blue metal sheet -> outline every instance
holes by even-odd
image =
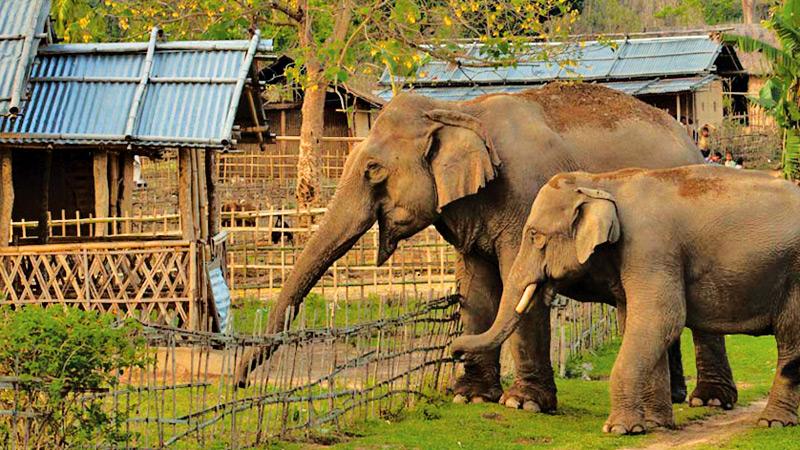
[[[25,114],[15,119],[0,118],[0,143],[45,143],[69,145],[83,143],[128,144],[143,146],[191,146],[222,147],[230,135],[232,129],[226,129],[232,103],[238,101],[241,89],[235,82],[241,74],[249,45],[248,41],[191,42],[192,49],[179,49],[180,43],[157,44],[153,64],[136,117],[132,135],[126,140],[126,125],[146,58],[146,48],[139,43],[107,45],[87,44],[54,45],[39,54],[30,81],[31,97],[25,105]]]
[[[432,61],[421,68],[413,84],[419,86],[431,85],[468,84],[539,83],[561,79],[605,80],[707,74],[712,70],[723,45],[706,35],[676,37],[637,39],[613,41],[613,45],[594,41],[558,47],[554,44],[532,44],[532,54],[540,53],[544,50],[554,51],[555,55],[551,63],[534,60],[521,61],[517,65],[493,68],[459,67],[439,61]],[[473,58],[481,56],[477,45],[471,44],[467,52]],[[389,85],[391,80],[385,72],[381,79],[381,85]],[[573,62],[563,67],[558,63]]]
[[[1,0],[0,5],[0,116],[9,114],[12,98],[19,99],[24,97],[25,81],[43,34],[46,28],[50,6],[50,0]],[[14,82],[17,77],[21,77],[22,82],[15,87]],[[27,49],[25,43],[27,37],[31,41]]]

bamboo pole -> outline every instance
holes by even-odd
[[[181,218],[181,228],[184,239],[191,241],[196,239],[192,200],[191,159],[191,150],[187,148],[180,148],[178,152],[179,154],[178,168],[179,172],[179,185],[178,187],[179,207]]]
[[[103,149],[96,149],[93,153],[93,169],[95,200],[94,217],[100,219],[108,218],[109,198],[108,171],[108,152]],[[96,224],[95,229],[95,236],[106,236],[107,226],[104,224]]]
[[[12,168],[12,151],[8,149],[0,149],[0,247],[6,247],[9,243],[11,236],[11,229],[12,215],[14,200],[14,192]]]

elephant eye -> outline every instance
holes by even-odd
[[[541,249],[545,246],[547,239],[545,235],[534,230],[532,230],[531,233],[531,238],[536,248]]]

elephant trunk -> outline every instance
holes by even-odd
[[[504,293],[497,316],[490,329],[479,335],[468,335],[457,338],[451,345],[452,353],[456,358],[465,353],[480,353],[489,351],[497,348],[514,332],[522,315],[529,309],[533,295],[536,291],[537,285],[532,283],[526,286],[521,295],[517,289],[507,289]],[[520,300],[515,303],[515,299]]]
[[[281,291],[274,308],[270,312],[266,331],[267,335],[282,332],[298,313],[299,306],[313,287],[331,265],[348,251],[358,240],[377,221],[377,211],[369,192],[361,192],[357,184],[343,184],[332,199],[322,224],[305,245]],[[236,372],[237,384],[241,387],[246,386],[249,373],[268,359],[279,345],[274,345],[261,348],[248,348],[241,360]],[[354,199],[363,199],[354,205]],[[291,307],[291,317],[286,316]]]

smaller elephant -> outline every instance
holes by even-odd
[[[759,426],[796,425],[800,378],[800,188],[762,173],[699,165],[660,170],[627,169],[595,175],[579,172],[555,175],[538,194],[524,228],[520,248],[505,285],[499,312],[493,326],[481,335],[463,336],[452,344],[454,355],[496,348],[512,333],[520,319],[537,302],[549,303],[554,291],[586,302],[601,295],[615,299],[623,332],[621,347],[610,377],[611,412],[602,430],[620,434],[642,433],[653,427],[674,425],[669,388],[667,347],[678,339],[684,325],[697,333],[775,335],[778,347],[778,368],[766,407],[760,415]],[[711,236],[733,232],[746,238],[734,245],[726,245]]]

